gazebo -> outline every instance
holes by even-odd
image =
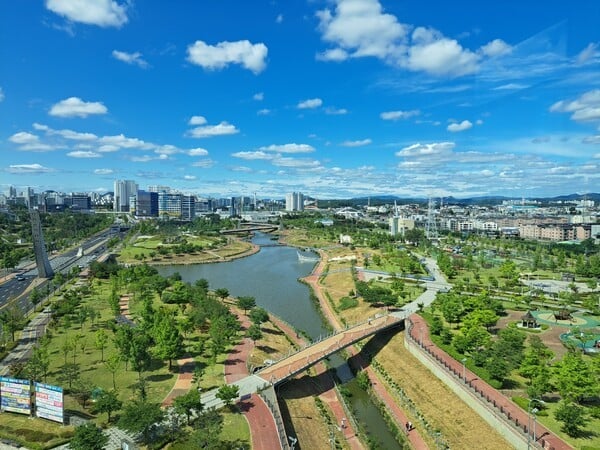
[[[538,328],[539,326],[536,319],[531,312],[532,311],[527,311],[527,313],[523,315],[521,319],[522,321],[522,327],[525,328]]]

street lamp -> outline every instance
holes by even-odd
[[[535,444],[535,423],[536,417],[535,415],[538,411],[538,409],[534,407],[532,410],[531,403],[533,402],[546,403],[542,400],[537,398],[528,398],[528,405],[527,409],[528,415],[528,426],[527,431],[528,435],[527,440],[527,449],[530,450],[531,448],[531,414],[534,413],[534,429],[533,433],[534,439],[534,446]]]
[[[466,382],[466,364],[467,358],[464,358],[460,361],[462,361],[463,369],[463,380],[465,384]]]
[[[538,411],[538,409],[534,407],[531,412],[532,412],[533,416],[533,442],[535,447],[537,441],[536,436],[536,420],[537,416],[536,415]]]
[[[288,438],[290,442],[290,450],[294,450],[295,445],[297,442],[298,441],[297,438],[292,436],[288,436]]]

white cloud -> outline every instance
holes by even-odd
[[[272,111],[270,109],[264,108],[257,111],[257,115],[265,116],[271,114]]]
[[[26,174],[45,173],[52,172],[55,170],[36,163],[34,164],[10,165],[6,171],[13,174]]]
[[[478,64],[480,57],[476,54],[467,49],[465,49],[455,40],[444,37],[437,30],[420,27],[414,30],[412,34],[412,45],[408,52],[407,66],[410,70],[417,71],[424,71],[433,75],[440,76],[459,76],[473,73],[478,70]]]
[[[395,16],[384,13],[381,4],[376,0],[338,0],[335,13],[328,9],[317,12],[319,27],[323,40],[336,46],[320,54],[318,59],[340,61],[349,57],[361,57],[370,56],[385,59],[397,57],[398,48],[402,46],[407,32],[407,27],[397,21]]]
[[[589,43],[578,55],[576,59],[577,64],[583,64],[589,60],[598,56],[598,43]]]
[[[191,125],[203,125],[207,123],[207,121],[205,117],[201,116],[193,116],[189,119],[188,124]]]
[[[202,148],[193,148],[195,149],[191,149],[187,152],[189,156],[206,156],[208,155],[208,151],[206,149]]]
[[[0,87],[0,102],[2,102],[3,101],[5,97],[2,87]]]
[[[320,107],[323,103],[321,99],[319,98],[312,98],[314,99],[310,99],[304,100],[299,102],[297,106],[298,109],[312,109]]]
[[[525,89],[529,87],[529,85],[518,83],[509,83],[507,84],[501,85],[494,88],[491,90],[518,90]]]
[[[478,125],[481,125],[485,122],[481,119],[477,119],[475,123]]]
[[[367,138],[367,139],[351,141],[345,141],[341,143],[342,146],[347,147],[359,147],[368,145],[372,143],[372,139]]]
[[[214,161],[210,159],[207,159],[203,160],[192,163],[192,166],[196,167],[205,168],[210,168],[214,166]]]
[[[98,138],[95,134],[91,133],[83,133],[70,130],[69,129],[55,130],[46,125],[35,123],[33,125],[33,129],[40,131],[45,131],[49,135],[57,135],[69,140],[86,141],[93,141]]]
[[[256,93],[253,95],[253,99],[257,101],[262,101],[264,98],[264,93],[262,92],[258,92],[260,93]]]
[[[56,149],[56,147],[51,145],[47,144],[41,142],[38,136],[28,132],[19,132],[12,135],[8,140],[19,145],[19,150],[26,151],[34,151],[41,152],[50,151]]]
[[[565,112],[572,113],[571,119],[575,121],[593,121],[600,120],[600,89],[597,89],[586,92],[576,99],[571,101],[562,100],[555,103],[550,107],[550,112]]]
[[[142,68],[146,68],[149,66],[148,62],[143,59],[141,53],[139,52],[130,53],[116,50],[112,50],[112,56],[116,59],[131,65],[136,65]]]
[[[193,175],[184,175],[184,180],[195,180],[197,177]]]
[[[411,145],[402,149],[396,153],[396,156],[405,157],[414,157],[438,155],[447,154],[451,153],[455,146],[455,142],[440,142],[442,143],[421,144],[419,143]]]
[[[67,156],[75,158],[100,158],[102,154],[91,151],[73,151],[67,153]]]
[[[49,111],[50,116],[63,117],[79,117],[84,118],[90,115],[99,114],[106,114],[108,111],[106,107],[100,102],[86,102],[77,97],[71,97],[54,104]]]
[[[596,135],[594,136],[588,136],[583,139],[582,142],[586,144],[600,144],[600,135]]]
[[[459,132],[467,130],[471,128],[472,128],[473,124],[468,120],[463,120],[462,122],[458,123],[453,123],[449,125],[448,124],[447,130],[451,132]]]
[[[276,158],[272,160],[273,165],[281,167],[300,168],[314,168],[321,167],[321,163],[319,161],[303,158],[299,158],[284,157],[280,158]]]
[[[288,143],[288,144],[263,146],[258,149],[260,151],[264,151],[280,153],[310,153],[315,151],[314,147],[308,144],[304,144]]]
[[[327,107],[326,109],[325,107],[325,113],[329,115],[346,115],[348,112],[348,110],[344,108]]]
[[[187,60],[192,63],[209,70],[217,70],[225,68],[230,64],[239,64],[257,74],[263,71],[266,66],[266,60],[268,49],[263,43],[253,44],[247,40],[232,42],[225,41],[219,43],[215,46],[209,45],[202,41],[198,40],[193,44],[189,45],[187,51],[188,55]]]
[[[284,18],[282,14],[278,14],[278,16],[277,16],[275,21],[279,24],[282,23]]]
[[[240,131],[233,125],[225,121],[223,121],[217,125],[207,125],[194,128],[189,131],[189,135],[196,138],[204,138],[216,136],[229,135],[236,134]]]
[[[100,152],[105,153],[118,151],[120,148],[119,146],[111,144],[107,144],[99,146],[97,150]]]
[[[500,39],[496,39],[481,47],[480,50],[483,54],[487,56],[492,57],[500,56],[508,54],[512,52],[512,47],[502,40]]]
[[[146,142],[137,138],[131,138],[127,137],[122,134],[118,134],[120,135],[106,136],[101,137],[98,141],[101,144],[116,146],[120,148],[135,148],[148,150],[153,148],[155,145]]]
[[[122,5],[112,0],[46,0],[46,8],[55,13],[64,17],[69,21],[78,22],[90,25],[96,25],[102,27],[120,27],[128,21],[126,4]]]
[[[96,169],[94,170],[94,174],[101,175],[109,175],[113,173],[114,172],[112,169],[108,169],[105,168],[101,169]]]
[[[274,155],[268,153],[264,151],[241,151],[232,154],[231,156],[242,159],[249,160],[270,160],[274,158]]]
[[[407,119],[416,116],[420,115],[420,110],[415,110],[403,111],[400,110],[396,111],[389,111],[380,113],[380,118],[384,120],[392,120]]]

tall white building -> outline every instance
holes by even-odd
[[[304,211],[304,197],[302,193],[298,192],[294,192],[286,194],[286,211]]]
[[[134,196],[137,195],[138,186],[136,182],[132,180],[115,180],[114,186],[113,210],[116,212],[129,212],[130,210],[129,200],[132,195]]]

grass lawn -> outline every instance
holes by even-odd
[[[25,416],[13,413],[2,413],[0,416],[0,437],[13,440],[28,448],[34,449],[48,449],[67,442],[73,435],[74,431],[74,427],[61,425],[47,420]]]

